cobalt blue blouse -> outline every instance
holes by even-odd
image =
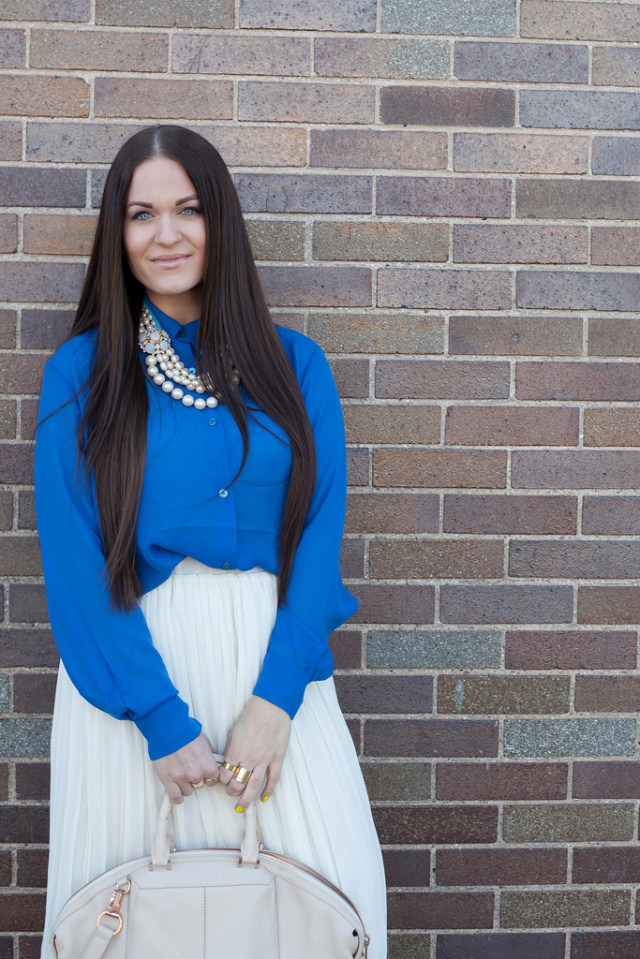
[[[110,607],[94,481],[76,483],[76,431],[86,397],[86,391],[62,407],[84,383],[89,373],[96,336],[91,330],[64,343],[45,364],[37,433],[35,472],[36,505],[50,621],[63,663],[74,685],[90,703],[117,718],[133,720],[148,742],[149,757],[156,759],[173,752],[198,736],[201,726],[177,691],[154,644],[140,607],[126,613]],[[170,398],[146,376],[149,397],[148,450],[137,527],[137,566],[144,593],[163,583],[183,557],[190,556],[213,568],[247,570],[258,566],[277,575],[279,534],[291,467],[291,456],[286,434],[261,411],[253,414],[276,435],[249,419],[250,454],[238,480],[232,481],[240,466],[243,451],[240,433],[226,406],[198,411]],[[295,716],[308,682],[329,678],[334,667],[328,644],[329,633],[356,612],[357,602],[341,583],[339,561],[345,511],[346,476],[344,427],[339,399],[326,358],[314,342],[298,332],[276,328],[298,379],[314,432],[318,465],[315,490],[294,561],[285,605],[280,605],[255,693]],[[182,360],[194,362],[198,320],[183,326],[154,307],[154,312]]]

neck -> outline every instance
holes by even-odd
[[[201,306],[199,291],[191,290],[182,294],[170,295],[164,295],[146,290],[148,298],[153,305],[180,324],[185,325],[199,318]]]

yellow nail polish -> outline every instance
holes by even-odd
[[[262,802],[265,803],[268,801],[269,797],[268,795],[262,798]]]
[[[244,810],[242,806],[237,806],[234,810],[238,813],[242,813]]]

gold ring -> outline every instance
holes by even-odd
[[[195,789],[197,789],[203,786],[205,781],[203,777],[201,780],[195,783],[190,781],[190,785]]]
[[[224,761],[220,764],[222,768],[234,773],[241,768],[238,764],[231,764],[226,761]]]
[[[209,777],[211,778],[205,778],[204,781],[206,783],[214,783],[218,781],[218,777],[214,778]]]
[[[233,778],[236,781],[244,785],[248,782],[252,775],[253,771],[245,768],[241,766],[239,766],[236,773]]]

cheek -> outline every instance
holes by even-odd
[[[142,266],[141,260],[145,245],[140,236],[135,231],[128,230],[126,226],[123,232],[123,244],[126,256],[130,267],[135,276]]]

